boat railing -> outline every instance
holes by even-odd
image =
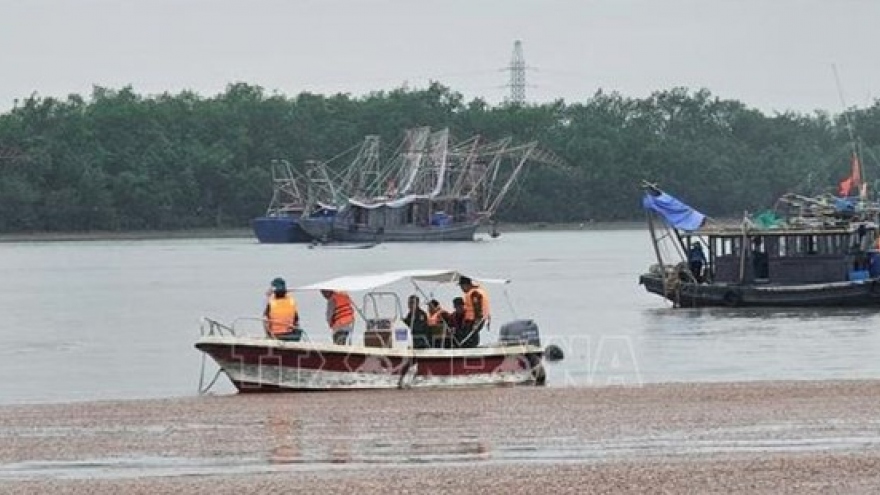
[[[237,336],[234,326],[235,322],[231,325],[227,325],[206,317],[201,318],[200,332],[201,336]]]
[[[203,316],[200,329],[201,336],[230,337],[248,337],[261,338],[259,337],[272,338],[266,332],[265,327],[266,319],[259,317],[240,317],[236,318],[228,325]],[[308,334],[304,329],[299,328],[303,341],[310,341]]]

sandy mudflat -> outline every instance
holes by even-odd
[[[789,382],[593,388],[529,388],[449,391],[402,391],[227,397],[0,407],[0,493],[454,493],[877,493],[880,487],[880,382]]]

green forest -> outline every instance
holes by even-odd
[[[247,227],[251,218],[264,214],[272,193],[270,161],[283,158],[293,164],[329,158],[360,143],[365,135],[377,134],[386,142],[399,142],[405,129],[419,126],[448,127],[454,137],[464,138],[479,134],[492,141],[511,136],[516,144],[534,141],[570,164],[570,169],[531,165],[514,194],[507,197],[498,219],[505,222],[567,222],[641,220],[639,183],[648,179],[712,217],[726,217],[770,207],[780,195],[789,192],[812,194],[835,191],[839,181],[849,174],[852,149],[857,146],[863,158],[865,178],[875,192],[880,185],[880,102],[864,109],[852,108],[840,114],[765,114],[738,101],[720,99],[707,90],[669,89],[638,99],[600,91],[584,102],[493,106],[478,98],[467,102],[461,94],[437,82],[424,89],[380,91],[363,97],[302,93],[293,97],[266,91],[258,86],[237,82],[218,95],[206,97],[191,92],[144,96],[127,87],[120,89],[95,88],[90,96],[71,95],[65,99],[30,96],[0,117],[0,233],[162,230]]]

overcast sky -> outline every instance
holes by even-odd
[[[526,96],[533,103],[561,98],[569,102],[584,101],[600,89],[638,98],[671,87],[706,88],[719,97],[739,100],[764,111],[841,111],[842,105],[832,66],[837,68],[846,106],[868,107],[880,93],[880,0],[198,0],[0,0],[0,112],[34,92],[44,96],[89,95],[93,85],[115,88],[130,85],[139,93],[152,94],[190,89],[207,97],[222,92],[229,82],[245,82],[293,96],[303,91],[327,94],[342,92],[357,96],[373,90],[423,86],[435,79],[470,98],[481,97],[494,104],[508,96],[508,71],[515,39],[521,40],[528,70]]]

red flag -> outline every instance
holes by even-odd
[[[839,183],[839,192],[841,196],[848,196],[852,187],[861,187],[860,167],[857,155],[853,152],[852,158],[851,175]]]
[[[843,197],[848,196],[851,189],[853,185],[853,181],[852,177],[848,177],[839,183],[839,195]]]

